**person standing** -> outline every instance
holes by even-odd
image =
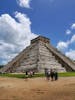
[[[54,77],[54,73],[52,68],[50,71],[51,81],[53,81]]]
[[[33,71],[31,70],[30,69],[29,73],[30,79],[33,75]]]
[[[56,69],[54,72],[54,76],[55,80],[58,80],[58,73]]]
[[[25,74],[25,78],[27,81],[28,77],[28,71],[26,71]]]
[[[46,68],[45,69],[45,75],[47,80],[50,80],[50,70]]]

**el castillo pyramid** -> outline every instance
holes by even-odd
[[[9,64],[6,64],[4,68],[1,69],[2,72],[25,72],[27,70],[37,70],[35,71],[40,72],[44,71],[44,68],[58,68],[56,69],[60,72],[73,71],[75,71],[75,63],[67,57],[60,52],[50,44],[50,42],[48,38],[42,36],[38,36],[38,37],[32,40],[31,41],[30,47],[29,45],[27,48],[26,48],[13,59],[11,59],[13,60],[7,63]]]

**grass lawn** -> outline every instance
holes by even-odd
[[[5,73],[7,74],[0,74],[0,76],[6,77],[10,77],[21,78],[25,78],[27,76],[24,74],[16,74],[12,73],[14,74],[10,73]],[[59,77],[70,77],[75,76],[75,72],[67,72],[63,73],[58,73]],[[44,77],[46,75],[43,73],[37,73],[33,76],[31,77]],[[28,77],[30,77],[29,75]]]
[[[75,76],[75,72],[67,72],[65,73],[59,73],[59,76],[62,77],[68,77]]]

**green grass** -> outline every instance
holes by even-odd
[[[10,77],[20,78],[24,78],[28,77],[24,74],[15,74],[8,73],[4,74],[0,74],[0,76],[5,77]],[[70,77],[75,76],[75,72],[68,72],[64,73],[60,73],[58,74],[60,78],[61,77]],[[45,77],[44,73],[36,73],[33,77],[33,78],[38,77]],[[29,75],[29,77],[30,77],[30,76]]]
[[[20,78],[24,78],[25,76],[25,74],[15,74],[8,73],[4,74],[0,74],[0,76],[5,77],[11,77]]]
[[[66,72],[64,73],[59,73],[58,75],[61,77],[68,77],[75,76],[75,72]]]
[[[0,74],[0,76],[5,77],[9,77],[22,78],[26,78],[28,77],[24,74],[16,74],[12,73],[14,74],[10,73],[6,73],[4,74]],[[46,76],[42,73],[37,73],[31,77],[33,77],[33,78],[38,77],[42,77]],[[30,76],[28,76],[29,77],[30,79]]]

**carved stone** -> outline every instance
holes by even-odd
[[[50,44],[49,39],[41,36],[40,36],[36,38],[32,40],[31,39],[31,43],[30,46],[29,46],[20,53],[13,59],[11,59],[13,60],[7,63],[9,64],[5,65],[5,67],[0,70],[3,72],[25,72],[27,70],[34,70],[38,72],[40,72],[44,71],[45,68],[50,68],[48,69],[55,68],[60,72],[73,71],[75,71],[75,63],[71,61],[71,60],[61,53],[55,48]]]

